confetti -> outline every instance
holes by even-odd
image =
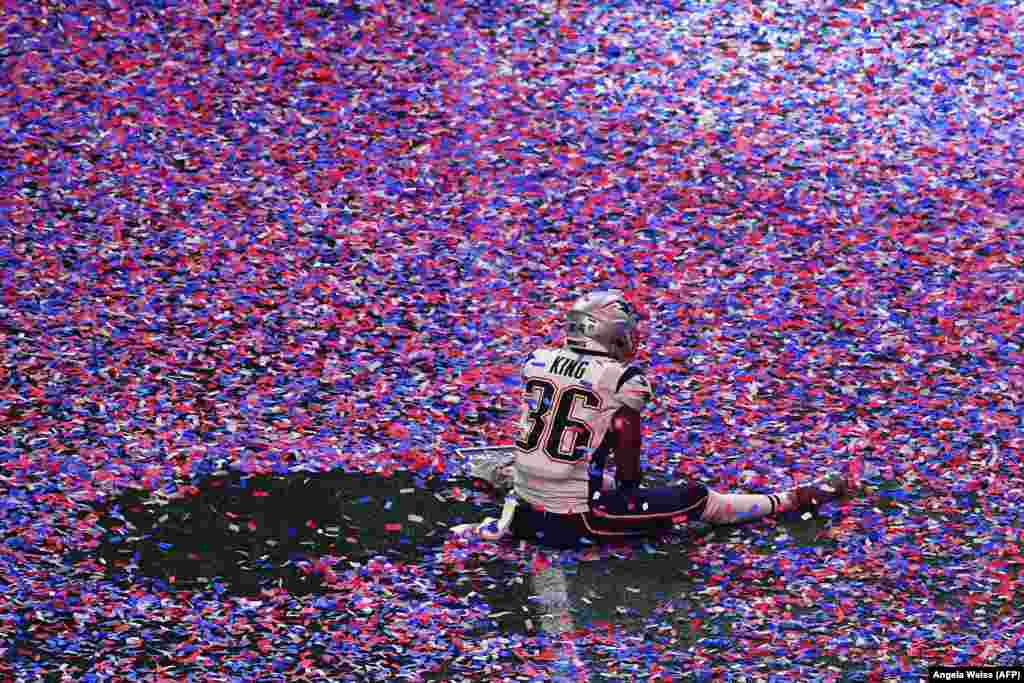
[[[144,3],[6,4],[3,44],[0,342],[4,372],[0,395],[0,573],[7,653],[0,670],[10,680],[151,678],[155,680],[421,680],[457,670],[469,678],[577,681],[588,664],[608,678],[918,680],[923,664],[1011,664],[1024,654],[1020,591],[1024,286],[1022,142],[1024,18],[1012,3],[627,1],[204,3],[156,0]],[[645,309],[643,363],[654,392],[644,464],[653,477],[702,479],[723,490],[772,490],[848,465],[863,494],[810,520],[754,521],[739,534],[658,543],[689,583],[647,616],[631,607],[654,589],[622,571],[630,589],[614,605],[589,595],[563,632],[535,612],[497,628],[482,581],[514,593],[535,578],[531,549],[422,535],[484,518],[461,509],[443,522],[404,506],[431,482],[451,483],[431,503],[477,507],[457,450],[516,439],[520,364],[539,345],[558,342],[561,314],[578,290],[623,287]],[[287,493],[257,486],[340,472],[385,482],[401,473],[417,483],[382,494],[368,488],[288,525],[259,512]],[[268,546],[232,579],[204,574],[182,548],[201,523],[200,514],[236,539],[265,538]],[[374,520],[396,547],[422,549],[422,560],[299,552],[324,538],[359,546],[367,534],[341,515],[398,515],[413,524]],[[147,544],[135,523],[163,518],[181,529],[145,547],[182,558],[174,573],[152,576],[150,558],[116,551]],[[590,548],[567,559],[566,575],[620,560],[603,548]],[[185,502],[215,498],[216,480],[250,508],[191,509]],[[479,565],[504,562],[523,583],[480,578]],[[302,590],[260,582],[276,570],[296,579]]]

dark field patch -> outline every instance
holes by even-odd
[[[144,490],[130,490],[102,506],[101,523],[107,531],[99,552],[113,575],[127,576],[132,570],[178,588],[217,583],[220,590],[241,595],[257,594],[262,588],[277,585],[299,594],[321,590],[322,576],[304,570],[306,563],[327,556],[358,563],[378,555],[394,561],[414,562],[442,543],[451,524],[476,519],[495,505],[471,488],[422,482],[405,473],[379,477],[339,472],[302,472],[285,475],[250,475],[229,471],[197,483],[196,494],[173,498],[150,495]]]

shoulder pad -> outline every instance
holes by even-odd
[[[615,390],[617,394],[627,382],[631,379],[638,376],[646,383],[646,381],[643,377],[642,373],[638,368],[631,366],[626,368],[618,380]]]
[[[652,397],[652,390],[644,374],[638,369],[634,367],[627,367],[617,382],[615,393],[622,403],[640,412]]]

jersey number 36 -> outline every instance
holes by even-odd
[[[524,394],[528,404],[522,419],[522,430],[515,444],[522,450],[530,452],[542,445],[545,454],[553,460],[570,463],[575,463],[585,456],[592,444],[593,430],[577,413],[580,407],[595,410],[600,408],[602,403],[600,397],[592,392],[577,386],[559,388],[547,379],[531,378],[525,383]]]

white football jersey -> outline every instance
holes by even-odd
[[[532,354],[522,369],[523,403],[515,464],[514,486],[518,496],[535,507],[558,513],[586,512],[588,507],[591,455],[607,436],[614,413],[624,404],[641,413],[652,394],[646,379],[640,371],[602,353],[564,347],[539,349]]]

